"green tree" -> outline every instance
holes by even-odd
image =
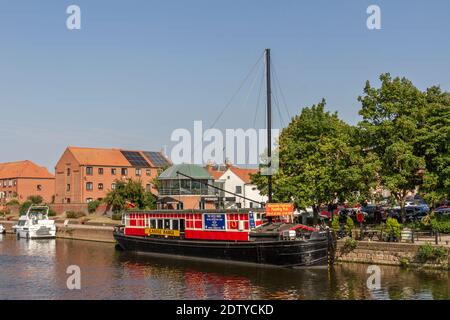
[[[370,188],[375,182],[374,161],[368,162],[364,161],[365,154],[362,148],[355,143],[355,138],[358,134],[356,130],[339,119],[336,113],[333,114],[324,110],[326,104],[324,100],[322,102],[309,108],[304,108],[299,115],[294,117],[289,125],[281,133],[279,141],[279,169],[273,178],[273,199],[277,202],[293,202],[296,208],[304,209],[311,206],[314,212],[314,222],[317,222],[320,206],[349,198],[358,199],[367,195]],[[260,174],[252,175],[252,180],[258,187],[262,194],[267,194],[267,177]]]
[[[32,195],[27,198],[28,202],[29,201],[34,205],[39,205],[43,203],[43,197],[39,195]]]
[[[431,87],[426,92],[426,106],[424,111],[419,116],[419,132],[417,142],[417,147],[419,154],[423,156],[425,160],[426,168],[424,175],[423,184],[420,191],[424,193],[424,198],[433,205],[440,200],[450,198],[450,93],[441,91],[440,87]]]
[[[20,207],[19,212],[20,210],[20,215],[24,215],[26,214],[28,210],[33,204],[31,201],[27,200],[28,201],[23,202]]]
[[[115,180],[116,185],[115,189],[110,191],[107,195],[104,201],[111,207],[113,211],[117,213],[122,211],[126,209],[126,203],[129,202],[135,205],[137,209],[147,210],[151,210],[156,208],[156,199],[154,195],[150,192],[146,192],[142,185],[141,181],[137,181],[130,179],[126,181],[122,180]]]
[[[398,78],[392,79],[389,74],[380,75],[381,87],[377,89],[372,87],[367,81],[364,91],[365,95],[358,98],[362,105],[360,112],[363,119],[359,124],[359,128],[365,148],[375,154],[381,164],[379,174],[381,184],[391,192],[401,206],[403,218],[405,214],[405,202],[408,192],[412,191],[422,183],[422,174],[425,167],[424,158],[419,155],[415,147],[420,132],[417,117],[424,112],[426,105],[426,95],[415,87],[410,81],[404,78]]]
[[[88,203],[88,212],[90,213],[94,213],[97,209],[101,203],[101,201],[99,200],[94,200],[96,201],[92,201]]]

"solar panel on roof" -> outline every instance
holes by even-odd
[[[170,162],[159,152],[144,152],[144,153],[153,164],[157,167],[164,167],[170,165]]]
[[[121,152],[124,156],[130,163],[133,167],[137,167],[144,168],[150,167],[149,163],[145,160],[145,159],[139,152],[131,151],[121,151]]]

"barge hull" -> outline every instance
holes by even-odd
[[[266,241],[232,242],[204,241],[183,240],[149,237],[126,236],[122,233],[118,232],[114,232],[114,237],[122,249],[128,251],[153,253],[220,260],[225,261],[232,261],[289,267],[314,266],[324,266],[328,265],[328,254],[329,242],[327,238],[323,239],[303,241]]]

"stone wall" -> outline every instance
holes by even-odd
[[[87,225],[69,224],[66,226],[63,224],[56,223],[57,229],[56,237],[60,238],[78,240],[83,240],[101,242],[107,242],[114,243],[113,232],[114,227],[110,226],[97,226]],[[0,221],[0,222],[5,228],[7,233],[12,233],[12,227],[17,221]]]
[[[351,250],[345,247],[345,240],[339,240],[337,244],[336,261],[345,262],[350,262],[385,265],[401,265],[401,260],[406,258],[410,261],[412,266],[420,265],[423,266],[440,268],[443,267],[448,267],[449,260],[446,264],[426,264],[428,265],[419,264],[415,259],[416,253],[420,246],[419,244],[401,243],[376,242],[358,241],[355,249]]]
[[[84,240],[102,242],[109,242],[114,243],[115,241],[113,237],[113,227],[88,226],[84,225],[74,225],[70,224],[66,226],[57,224],[57,238],[71,239],[78,240]]]

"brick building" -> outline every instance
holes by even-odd
[[[151,182],[158,173],[158,169],[170,165],[170,161],[160,152],[135,151],[116,149],[83,148],[77,147],[68,147],[65,151],[56,165],[55,170],[56,175],[55,188],[55,203],[59,204],[66,203],[87,203],[94,200],[103,199],[110,190],[114,189],[116,180],[124,180],[131,179],[141,181],[147,191],[156,192]]]
[[[4,163],[0,163],[0,204],[4,204],[13,199],[23,202],[30,196],[39,195],[48,203],[52,202],[55,191],[55,177],[49,172],[47,168],[39,166],[28,160],[23,161]]]

